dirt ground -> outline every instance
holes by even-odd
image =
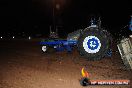
[[[39,41],[25,40],[18,41],[14,40],[12,41],[0,41],[0,88],[82,88],[84,87],[80,85],[79,79],[83,76],[81,76],[81,68],[85,66],[86,70],[90,73],[90,79],[93,80],[98,80],[121,79],[127,79],[132,80],[132,71],[125,68],[118,52],[113,52],[113,56],[111,57],[107,57],[99,61],[88,61],[84,58],[80,56],[76,50],[75,50],[70,54],[64,51],[65,52],[59,52],[43,54],[39,45]],[[129,84],[131,85],[111,85],[97,86],[99,85],[93,86],[88,86],[84,88],[132,88],[132,83]],[[113,46],[114,51],[116,51],[116,45]]]

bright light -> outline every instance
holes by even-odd
[[[56,4],[56,9],[60,10],[58,9],[60,9],[60,5],[58,4]]]
[[[1,40],[3,38],[1,35]]]
[[[30,40],[31,39],[30,35],[28,39]]]
[[[13,40],[15,37],[16,36],[13,36]]]
[[[132,38],[132,35],[129,36]]]

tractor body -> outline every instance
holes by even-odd
[[[48,41],[46,40],[40,42],[41,46],[42,44],[42,49],[45,53],[46,50],[43,48],[48,47],[53,47],[57,51],[61,51],[68,50],[66,51],[71,52],[74,46],[77,46],[78,52],[83,56],[89,60],[99,60],[105,56],[108,55],[106,56],[111,56],[112,53],[111,52],[110,45],[111,47],[111,38],[110,34],[107,30],[103,30],[105,29],[101,27],[101,20],[96,21],[92,19],[91,20],[91,25],[88,27],[84,29],[80,29],[71,33],[68,34],[67,39],[68,40],[54,39],[48,39]],[[46,47],[43,47],[44,46]]]

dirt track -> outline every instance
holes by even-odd
[[[86,70],[90,73],[90,78],[91,80],[102,79],[129,79],[131,80],[132,71],[128,70],[125,69],[118,52],[117,53],[113,53],[112,57],[105,58],[99,61],[88,61],[80,56],[76,50],[71,54],[69,54],[66,52],[58,52],[50,54],[42,54],[40,49],[39,42],[35,41],[28,41],[23,40],[19,41],[0,41],[0,88],[84,88],[80,85],[79,80],[81,77],[81,68],[85,66]],[[109,86],[108,85],[104,86],[89,86],[85,88],[131,88],[130,85],[113,85]],[[112,47],[116,50],[115,48],[116,46]]]

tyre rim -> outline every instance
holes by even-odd
[[[101,44],[99,39],[95,36],[89,36],[85,38],[83,42],[83,46],[86,52],[91,53],[95,53],[99,52],[100,48],[101,48]]]
[[[45,52],[47,51],[47,47],[46,46],[42,46],[42,51]]]

